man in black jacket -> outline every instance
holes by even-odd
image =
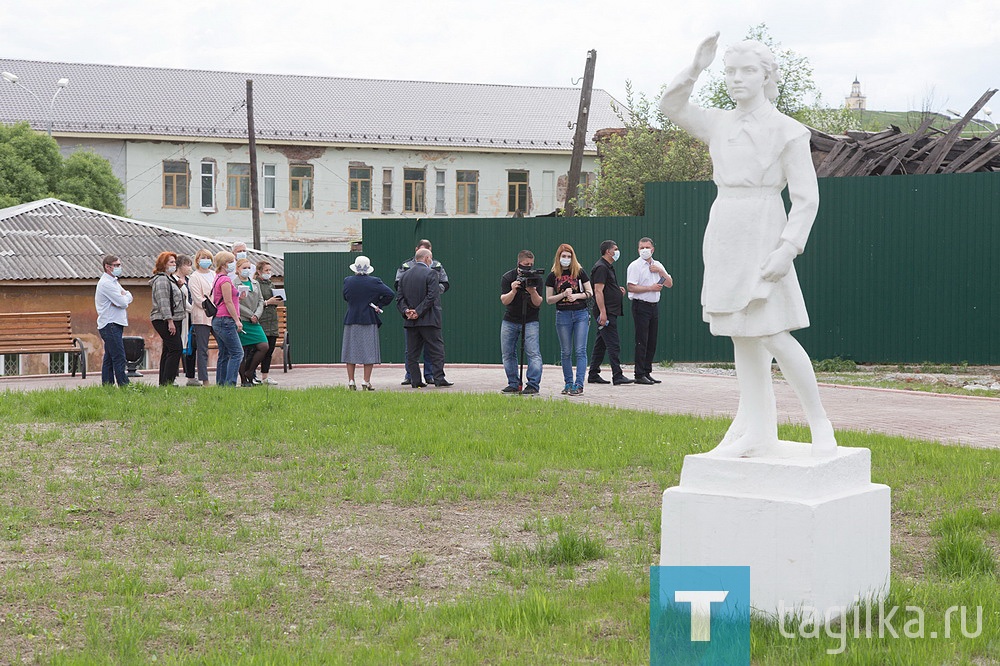
[[[619,285],[613,264],[619,259],[620,253],[617,244],[611,240],[605,240],[600,247],[601,257],[591,270],[590,277],[594,289],[595,301],[594,315],[598,324],[598,332],[593,351],[588,376],[588,383],[597,384],[608,384],[608,381],[600,376],[601,365],[607,352],[612,370],[612,383],[616,385],[630,384],[635,381],[624,376],[619,362],[620,340],[616,321],[622,314],[622,303],[625,289]]]
[[[431,269],[437,272],[439,276],[439,289],[442,294],[448,291],[450,284],[448,276],[442,264],[436,260],[432,260]],[[400,280],[403,274],[413,266],[415,262],[415,256],[400,265],[396,272],[393,288],[398,290]],[[423,375],[427,383],[432,383],[434,372],[429,360],[428,356],[425,352],[424,359]],[[415,248],[415,252],[423,248],[433,251],[432,246],[430,241],[426,239],[421,239]],[[408,372],[408,370],[401,385],[408,385],[411,378]]]
[[[433,259],[430,249],[422,248],[415,253],[413,265],[400,276],[396,300],[397,308],[404,317],[404,328],[406,339],[406,365],[413,388],[420,388],[427,385],[419,381],[420,375],[419,361],[421,353],[426,345],[428,357],[433,368],[433,382],[438,388],[454,385],[445,379],[444,370],[445,351],[441,331],[442,320],[440,301],[440,280],[438,272],[431,269]]]

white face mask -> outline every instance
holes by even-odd
[[[237,260],[247,258],[247,252],[243,251],[241,252],[237,252],[235,256]]]
[[[560,260],[560,264],[563,268],[567,268],[570,266],[571,262],[571,258],[561,257]]]
[[[176,267],[175,265],[173,266],[167,266],[166,269],[166,273],[169,274],[176,272]]]
[[[261,273],[260,277],[265,280],[270,280],[273,274],[269,273]]]
[[[645,260],[649,260],[651,257],[653,252],[652,249],[647,248],[643,248],[639,250],[639,255],[641,259]]]
[[[116,277],[120,277],[122,274],[122,270],[123,270],[121,266],[116,266],[118,267],[113,267],[112,274],[112,275]]]
[[[235,272],[236,266],[236,261],[227,263],[227,273],[231,273]]]
[[[620,258],[620,250],[616,249],[613,254],[613,261],[617,262]]]
[[[248,268],[247,269],[243,269],[241,272],[242,277],[246,278],[250,278],[253,272],[253,270]]]

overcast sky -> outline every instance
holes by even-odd
[[[841,105],[857,75],[871,110],[968,109],[987,89],[1000,87],[1000,0],[896,1],[721,0],[612,2],[608,0],[430,0],[340,0],[156,2],[145,0],[0,0],[0,57],[24,59],[325,76],[572,87],[582,78],[587,50],[598,50],[595,84],[624,102],[625,80],[631,80],[635,90],[652,97],[689,61],[700,38],[720,29],[723,46],[742,39],[749,28],[763,21],[776,41],[808,58],[826,104]],[[996,121],[1000,115],[1000,95],[990,102]]]

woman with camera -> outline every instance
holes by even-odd
[[[588,276],[579,263],[572,246],[564,243],[558,247],[551,271],[546,279],[546,301],[556,305],[556,325],[561,351],[561,359],[565,386],[561,393],[571,395],[583,394],[583,384],[588,365],[587,348],[590,315],[587,309],[587,301],[594,295]],[[573,368],[573,357],[574,353],[576,357],[576,376],[574,381]]]

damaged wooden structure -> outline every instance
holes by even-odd
[[[811,146],[818,177],[829,177],[945,173],[968,173],[980,171],[1000,171],[1000,129],[995,127],[993,132],[984,137],[964,138],[959,135],[998,90],[992,89],[987,91],[965,115],[946,130],[930,127],[934,117],[928,117],[914,133],[903,133],[896,125],[879,133],[852,132],[845,136],[834,136],[812,129]]]

